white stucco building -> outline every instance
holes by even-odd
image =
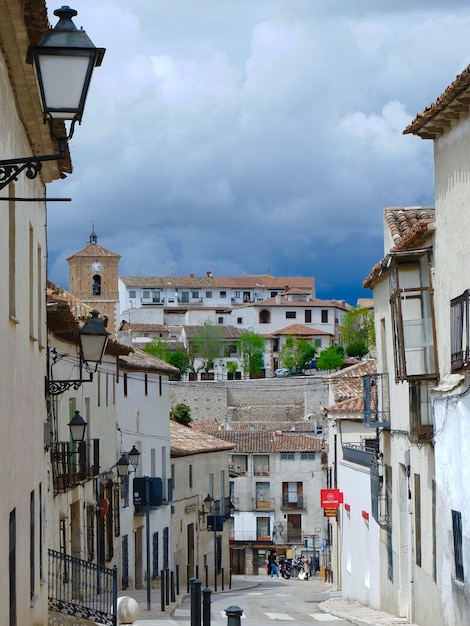
[[[44,392],[47,341],[45,300],[47,247],[46,238],[46,184],[71,171],[71,163],[68,157],[59,162],[52,160],[43,163],[41,174],[35,178],[28,178],[23,171],[9,178],[10,171],[2,165],[0,169],[1,196],[9,200],[2,202],[2,226],[0,234],[0,286],[2,294],[0,306],[0,345],[1,359],[0,396],[4,471],[0,474],[0,488],[2,495],[0,506],[0,559],[4,566],[4,582],[0,590],[0,603],[4,624],[47,624],[47,550],[45,522],[50,501],[50,495],[47,484],[44,426],[46,422],[46,406]],[[48,26],[48,18],[44,2],[31,0],[27,2],[0,2],[0,159],[5,160],[57,153],[57,143],[50,138],[49,127],[44,122],[33,67],[25,62],[28,48]]]
[[[432,485],[435,522],[437,528],[436,545],[437,558],[435,579],[442,595],[442,625],[462,626],[467,623],[470,606],[468,583],[470,572],[470,520],[468,514],[470,466],[468,443],[470,435],[469,366],[470,297],[468,271],[470,265],[469,218],[470,187],[467,173],[470,166],[470,66],[467,67],[439,98],[419,115],[405,131],[433,141],[434,151],[436,201],[434,258],[431,268],[435,293],[436,335],[439,381],[432,393],[432,417],[434,425],[435,479]]]

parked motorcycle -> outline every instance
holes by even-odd
[[[302,557],[300,557],[292,561],[285,559],[280,561],[279,566],[279,572],[283,578],[288,579],[295,575],[295,572],[297,572],[297,577],[301,580],[308,580],[309,576],[308,568],[306,566]]]

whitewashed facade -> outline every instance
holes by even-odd
[[[32,181],[21,172],[16,180],[4,187],[4,170],[0,172],[1,197],[10,199],[1,203],[3,219],[0,235],[0,287],[3,295],[0,305],[0,341],[1,363],[0,396],[4,471],[0,474],[0,488],[2,495],[0,506],[0,559],[4,566],[4,582],[0,590],[0,604],[5,623],[36,624],[47,622],[47,550],[45,521],[51,500],[47,485],[44,427],[46,416],[44,389],[47,345],[45,299],[47,247],[45,225],[47,221],[45,203],[40,199],[46,196],[45,184],[60,177],[59,164],[54,161],[44,162],[41,175]],[[47,15],[43,2],[30,2],[26,12],[25,3],[1,1],[0,6],[0,160],[30,157],[34,154],[54,154],[57,150],[50,138],[48,128],[44,123],[32,66],[25,63],[27,51],[33,37],[47,28]],[[23,203],[19,198],[39,199]],[[70,163],[67,159],[62,165],[67,169]]]

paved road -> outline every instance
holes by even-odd
[[[258,626],[275,622],[291,622],[302,625],[328,624],[328,626],[348,626],[353,623],[345,619],[341,619],[319,610],[318,604],[328,598],[328,593],[321,589],[317,589],[314,582],[294,580],[274,579],[259,577],[260,584],[256,588],[228,592],[221,594],[212,594],[211,603],[211,626],[227,626],[227,618],[225,609],[233,605],[239,606],[243,611],[241,626]],[[190,603],[189,599],[183,602],[173,615],[173,620],[182,626],[188,626],[190,622]]]

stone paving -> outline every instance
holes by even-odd
[[[401,618],[382,611],[377,610],[354,601],[343,599],[340,592],[332,584],[323,582],[319,577],[314,577],[307,583],[312,585],[312,592],[320,595],[328,594],[329,598],[319,603],[319,609],[324,612],[329,613],[339,618],[343,618],[358,626],[398,626],[404,624],[411,626],[407,618]],[[134,622],[134,626],[177,626],[177,622],[171,617],[175,611],[187,595],[185,587],[180,590],[180,595],[176,597],[176,601],[165,607],[165,611],[161,611],[161,602],[160,589],[156,588],[151,590],[151,609],[147,611],[147,595],[146,590],[127,590],[118,594],[134,598],[140,606],[140,617]],[[218,590],[217,594],[231,591],[237,591],[257,587],[260,583],[260,576],[233,576],[231,590],[226,586],[224,591]],[[62,625],[67,626],[77,626],[89,625],[93,623],[71,618],[59,618],[55,613],[53,617],[49,622],[50,626]]]

